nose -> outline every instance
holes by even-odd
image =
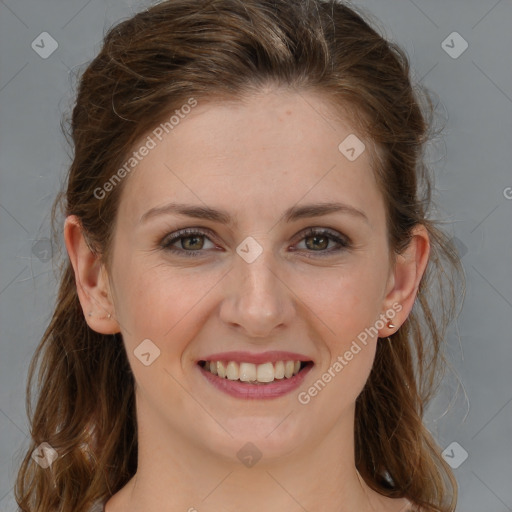
[[[281,267],[276,263],[271,250],[265,249],[255,261],[249,263],[240,257],[235,261],[233,270],[228,275],[229,282],[225,286],[224,290],[225,296],[220,309],[220,319],[231,328],[236,329],[247,338],[256,339],[260,338],[266,340],[272,337],[275,331],[289,325],[295,310],[293,300],[293,294]]]

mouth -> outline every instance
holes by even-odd
[[[313,361],[287,360],[269,361],[259,364],[241,361],[215,360],[199,360],[197,365],[201,373],[209,383],[219,390],[233,397],[244,399],[258,399],[275,398],[285,395],[300,386],[306,376],[314,365]]]
[[[202,360],[197,363],[202,369],[222,379],[226,379],[256,385],[266,385],[272,382],[292,378],[307,367],[313,365],[313,361],[286,360],[282,360],[274,362],[268,362],[261,364],[256,364],[248,362],[224,361],[208,361]]]

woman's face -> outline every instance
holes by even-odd
[[[394,283],[387,243],[384,203],[371,170],[369,152],[352,136],[340,151],[339,146],[353,131],[349,121],[335,121],[320,96],[275,90],[252,96],[238,103],[199,103],[160,141],[151,133],[156,144],[129,174],[122,193],[113,240],[110,278],[114,313],[120,328],[136,382],[139,429],[165,436],[230,459],[250,440],[266,458],[281,457],[297,449],[308,450],[326,438],[344,438],[353,428],[353,408],[372,367],[378,334],[389,335],[382,314],[394,313],[391,291]],[[310,362],[295,378],[281,376],[287,360]],[[225,366],[230,379],[206,372],[201,361],[222,359],[218,372]],[[173,203],[218,214],[200,217],[179,214]],[[323,211],[320,206],[339,202],[337,209]],[[193,231],[174,240],[173,235],[186,228]],[[271,383],[249,383],[258,376]]]

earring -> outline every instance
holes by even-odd
[[[395,328],[396,326],[390,321],[387,322],[387,327],[391,329]]]

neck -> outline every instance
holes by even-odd
[[[121,492],[109,501],[107,512],[143,510],[147,512],[212,511],[280,512],[291,509],[330,512],[374,512],[368,496],[369,490],[355,468],[353,434],[354,410],[339,420],[330,430],[315,438],[317,442],[296,449],[289,453],[278,453],[279,449],[270,442],[271,435],[250,445],[244,440],[226,440],[231,449],[223,449],[218,445],[204,446],[196,439],[178,436],[176,432],[169,432],[169,425],[147,410],[141,411],[138,419],[139,435],[139,456],[137,473]],[[241,463],[236,454],[245,445],[242,455],[261,453],[261,458],[253,465]]]

